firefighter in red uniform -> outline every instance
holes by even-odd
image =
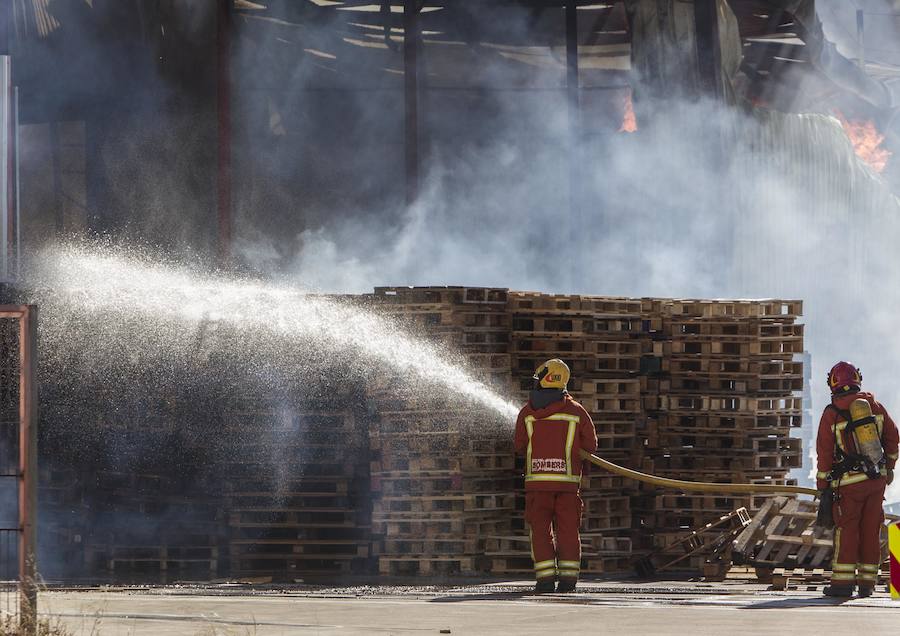
[[[519,413],[515,433],[515,448],[517,453],[525,455],[526,520],[529,526],[536,581],[536,593],[553,592],[558,577],[558,592],[574,591],[579,576],[581,556],[579,528],[583,506],[579,493],[583,461],[580,457],[580,450],[594,452],[597,447],[596,433],[590,415],[565,391],[571,372],[562,360],[552,359],[540,366],[533,377],[536,382],[528,402]]]
[[[898,454],[898,429],[886,410],[871,393],[861,392],[862,375],[851,363],[841,361],[832,368],[827,378],[833,398],[821,417],[817,438],[818,465],[817,488],[821,491],[830,486],[834,492],[833,517],[835,524],[832,584],[823,591],[828,596],[850,597],[857,583],[859,597],[867,597],[873,593],[881,560],[880,534],[884,519],[883,502],[886,486],[891,483]]]

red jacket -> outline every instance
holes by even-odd
[[[826,477],[835,464],[835,445],[855,453],[855,446],[851,436],[844,432],[842,424],[845,424],[845,418],[831,408],[826,408],[821,417],[817,437],[817,488],[824,489],[828,483]],[[880,430],[886,461],[885,468],[893,470],[898,458],[898,428],[886,410],[871,393],[859,392],[832,398],[832,404],[846,412],[855,399],[864,398],[872,405],[872,411]],[[851,472],[845,474],[840,481],[841,486],[866,480],[866,476],[861,473]],[[836,429],[840,437],[836,439]],[[836,480],[832,485],[837,485]]]
[[[582,472],[581,449],[593,453],[597,448],[596,433],[590,416],[584,408],[566,393],[563,399],[538,410],[534,409],[530,401],[521,410],[516,423],[515,440],[515,451],[526,456],[525,475],[525,490],[578,491]]]

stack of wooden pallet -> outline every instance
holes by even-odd
[[[636,427],[642,416],[640,369],[641,356],[648,336],[642,321],[640,300],[621,298],[510,292],[509,305],[512,321],[510,344],[512,371],[517,381],[517,399],[524,404],[533,383],[531,377],[535,369],[548,358],[563,358],[573,371],[569,390],[590,412],[598,437],[599,454],[630,466],[637,463]],[[621,477],[589,473],[584,477],[583,572],[597,573],[625,569],[631,552],[631,514],[629,494]],[[512,537],[492,537],[490,554],[493,573],[518,573],[532,570],[524,518],[524,492],[520,483],[517,493],[517,516]]]
[[[102,496],[102,504],[97,498],[90,506],[90,522],[84,537],[84,560],[89,570],[99,577],[119,581],[139,581],[208,580],[218,575],[222,512],[221,500],[216,497],[202,497],[188,490],[171,475],[123,470],[100,470],[93,475],[92,494],[96,497]]]
[[[257,411],[231,423],[243,431],[242,453],[222,463],[226,470],[223,477],[228,519],[228,550],[231,575],[245,578],[270,575],[281,580],[323,574],[334,575],[366,572],[369,566],[370,546],[368,456],[365,426],[350,410],[286,411],[265,415]]]
[[[367,387],[369,411],[374,416],[369,428],[373,501],[373,540],[381,575],[471,574],[483,568],[484,542],[487,535],[508,534],[512,518],[514,481],[511,424],[460,397],[436,394],[432,387],[415,384],[413,377],[401,382],[392,374],[372,378]],[[407,327],[461,354],[459,362],[476,377],[506,394],[510,378],[508,347],[509,325],[506,290],[474,288],[377,288],[371,303]]]
[[[216,578],[219,572],[218,524],[209,524],[203,533],[199,524],[188,522],[183,525],[175,523],[167,524],[165,528],[156,528],[151,532],[125,528],[121,526],[114,528],[106,527],[102,533],[92,536],[91,541],[85,547],[85,561],[101,577],[120,582],[155,582],[166,583],[195,580],[206,581]],[[153,518],[147,517],[144,522],[152,522]],[[135,524],[135,518],[131,515],[130,520]]]
[[[116,461],[115,469],[98,470],[86,485],[93,525],[85,535],[87,564],[98,574],[106,574],[119,581],[143,579],[169,580],[264,577],[288,581],[320,574],[334,575],[370,571],[370,493],[365,415],[357,413],[364,403],[358,378],[331,361],[317,359],[310,369],[308,353],[287,347],[270,367],[257,359],[265,353],[245,350],[240,334],[220,325],[215,333],[222,345],[213,344],[202,377],[181,377],[165,387],[170,391],[133,418],[104,414],[103,428],[115,443],[99,449],[97,463]],[[344,378],[342,382],[323,391],[322,378]],[[265,377],[247,371],[264,369]]]
[[[643,470],[656,474],[690,480],[730,482],[789,483],[788,471],[802,464],[800,440],[789,437],[792,428],[800,426],[802,407],[796,392],[802,390],[802,363],[796,359],[803,350],[803,327],[795,322],[803,307],[799,301],[745,301],[645,300],[645,308],[651,310],[661,328],[656,334],[644,368],[651,370],[645,381],[644,403],[649,415],[643,437]],[[646,489],[638,502],[643,527],[651,528],[655,548],[662,547],[692,527],[702,526],[712,516],[722,515],[741,507],[755,509],[764,502],[760,498],[652,492]]]
[[[174,580],[210,580],[220,572],[224,514],[221,491],[205,488],[198,476],[204,472],[204,452],[201,445],[193,446],[189,443],[189,415],[178,411],[190,399],[160,394],[160,387],[172,388],[136,366],[124,372],[121,386],[86,386],[81,398],[90,405],[92,421],[76,454],[58,446],[49,463],[55,468],[65,465],[76,473],[73,478],[81,487],[80,505],[85,512],[86,526],[71,529],[82,539],[79,545],[87,577],[122,582],[170,582]]]
[[[76,453],[53,439],[54,472],[42,481],[43,497],[57,500],[53,541],[72,557],[120,580],[147,578],[274,577],[282,580],[377,571],[390,575],[491,572],[516,575],[532,571],[525,524],[522,467],[512,455],[513,422],[456,392],[443,390],[422,374],[368,360],[363,370],[346,350],[340,356],[317,348],[316,369],[309,370],[309,351],[278,351],[277,382],[248,381],[247,367],[269,369],[271,352],[241,349],[242,335],[218,324],[215,341],[197,344],[205,373],[188,372],[155,385],[139,376],[117,387],[50,386],[51,405],[71,394],[92,396]],[[377,288],[373,294],[341,299],[367,308],[442,347],[446,360],[520,404],[525,402],[535,368],[547,358],[562,357],[572,369],[571,392],[591,413],[602,456],[631,467],[668,476],[707,481],[786,481],[788,468],[799,464],[799,445],[788,433],[801,420],[797,397],[803,370],[792,356],[802,350],[802,328],[794,323],[801,304],[787,301],[729,302],[562,296],[488,288],[434,287],[426,288]],[[680,544],[686,533],[740,507],[757,508],[764,500],[658,492],[604,472],[584,476],[583,572],[614,572],[630,567],[632,554]]]
[[[456,354],[477,379],[504,394],[510,389],[510,360],[509,356],[510,314],[508,308],[508,290],[501,288],[448,287],[377,287],[373,294],[362,298],[366,305],[386,316],[414,335],[425,338]],[[381,392],[384,387],[376,381],[369,391]],[[408,383],[416,380],[411,373],[404,378]],[[388,389],[398,390],[397,382],[391,382]]]
[[[505,532],[510,524],[513,506],[511,458],[508,439],[483,435],[479,427],[500,425],[484,415],[474,418],[472,412],[444,410],[438,413],[428,410],[379,413],[378,422],[370,428],[370,445],[378,471],[372,473],[374,546],[379,559],[379,573],[390,575],[473,573],[480,568],[485,536]]]
[[[467,355],[494,356],[497,377],[506,354],[517,400],[526,401],[533,370],[546,358],[562,357],[573,370],[570,392],[587,407],[595,424],[601,455],[629,466],[691,480],[785,482],[787,470],[799,462],[799,443],[789,438],[790,428],[799,424],[799,399],[794,396],[802,382],[802,368],[793,355],[802,351],[802,327],[795,324],[801,303],[785,301],[729,302],[568,296],[462,288],[379,288],[375,295],[397,318]],[[758,507],[760,499],[655,492],[614,476],[595,474],[584,477],[584,570],[591,573],[627,568],[632,538],[647,552],[678,543],[685,533],[743,506]],[[409,442],[389,449],[385,441],[399,425],[403,433],[417,431],[434,441],[437,425],[443,435],[458,433],[452,442],[420,442],[429,446],[414,452],[427,454],[437,444],[451,454],[464,436],[458,424],[433,422],[435,412],[448,412],[448,405],[421,403],[405,406],[408,421],[417,407],[416,423],[397,424],[405,412],[390,406],[405,402],[396,386],[384,392],[373,391],[375,410],[384,422],[370,434],[379,458],[372,468],[389,480],[408,476],[391,474],[384,457],[408,450]],[[516,489],[516,514],[509,534],[491,534],[486,553],[490,569],[497,573],[524,573],[531,568],[523,514],[524,496],[521,479]],[[637,504],[640,526],[648,532],[634,536],[633,504]],[[466,328],[491,326],[487,335],[466,334]],[[376,503],[376,528],[382,514],[399,515]],[[699,554],[684,562],[687,567],[700,565],[705,556]],[[411,456],[401,469],[413,472],[419,460]],[[505,471],[509,457],[490,465]],[[382,542],[384,547],[410,548],[408,544]],[[498,450],[510,441],[496,438]]]
[[[90,510],[84,499],[85,490],[81,472],[71,467],[58,469],[46,464],[39,464],[38,516],[40,536],[38,561],[41,565],[41,575],[48,580],[66,578],[70,580],[85,577],[84,539],[90,527]]]

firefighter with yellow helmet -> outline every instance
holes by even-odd
[[[872,394],[861,391],[862,375],[854,365],[841,360],[828,373],[828,382],[832,397],[821,418],[817,438],[818,469],[817,488],[822,492],[831,487],[834,498],[832,507],[835,530],[831,585],[824,589],[826,596],[851,597],[856,584],[860,598],[873,594],[881,559],[880,534],[884,519],[883,502],[886,486],[892,482],[898,455],[898,429],[888,413]]]
[[[574,592],[579,575],[581,556],[579,530],[583,505],[579,492],[582,470],[581,449],[593,453],[597,447],[596,433],[590,416],[584,408],[569,395],[566,389],[571,373],[568,367],[561,359],[552,359],[542,364],[534,374],[535,385],[528,401],[518,415],[515,433],[515,448],[517,453],[525,455],[526,522],[529,526],[536,581],[536,592]]]

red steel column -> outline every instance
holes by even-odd
[[[4,106],[6,114],[6,142],[5,151],[6,173],[5,177],[6,185],[6,190],[4,194],[7,213],[5,230],[6,242],[4,249],[6,260],[3,264],[2,270],[8,278],[12,277],[14,258],[16,247],[15,182],[15,162],[16,158],[14,149],[15,137],[15,127],[12,76],[12,56],[11,39],[13,26],[13,0],[0,0],[0,54],[6,58],[6,84],[3,88],[3,95],[6,102]]]
[[[567,112],[569,125],[568,172],[569,188],[570,236],[573,246],[580,246],[582,242],[583,221],[582,216],[582,203],[583,193],[582,182],[584,171],[582,163],[580,94],[579,73],[577,1],[569,0],[565,6],[566,69]],[[575,274],[570,272],[570,282],[574,282]],[[576,249],[577,253],[581,254],[582,250]]]
[[[12,60],[10,56],[10,61],[7,90],[6,94],[8,115],[7,142],[7,208],[8,212],[7,219],[7,270],[12,277],[14,257],[16,250],[15,178],[15,163],[16,159],[15,150],[15,113],[14,92],[12,84]]]
[[[408,206],[413,204],[418,197],[419,183],[419,163],[418,78],[419,70],[418,59],[419,37],[418,11],[419,0],[404,0],[404,86],[405,108],[405,147],[406,201]]]
[[[36,371],[37,311],[35,305],[24,306],[20,321],[19,346],[20,386],[19,441],[19,515],[20,531],[18,551],[19,561],[19,573],[20,623],[24,633],[36,633],[37,618],[36,555],[37,477],[37,402]]]
[[[232,224],[232,151],[231,98],[231,33],[233,0],[219,0],[217,19],[217,106],[218,132],[217,185],[218,231],[218,256],[221,265],[226,265],[231,258]]]
[[[695,34],[698,58],[698,70],[700,82],[700,89],[703,94],[718,99],[723,99],[723,88],[721,80],[721,53],[718,14],[718,0],[694,0],[695,22]]]

